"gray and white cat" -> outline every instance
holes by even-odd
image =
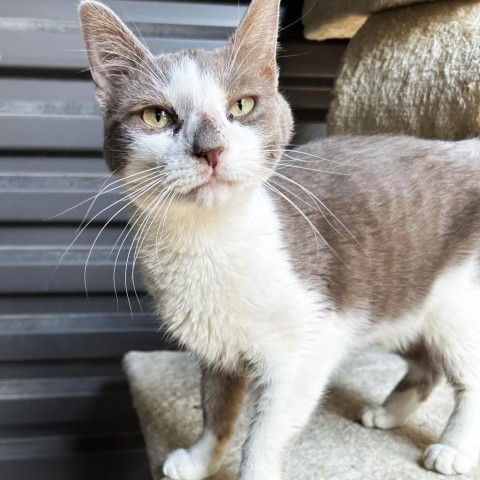
[[[291,110],[279,91],[276,58],[279,0],[254,0],[238,29],[225,48],[214,51],[186,51],[153,57],[109,8],[89,0],[80,5],[80,16],[92,72],[105,120],[105,157],[111,169],[121,177],[129,199],[144,280],[171,335],[197,355],[202,368],[203,434],[192,447],[175,451],[165,460],[164,473],[172,479],[191,480],[207,478],[220,468],[245,392],[250,389],[256,404],[238,476],[239,480],[281,480],[290,448],[323,393],[329,377],[348,352],[362,345],[380,344],[409,360],[409,371],[382,405],[364,410],[361,420],[366,427],[390,428],[399,425],[425,400],[444,374],[456,390],[456,407],[439,441],[425,450],[424,465],[443,474],[465,473],[477,464],[480,447],[480,141],[475,139],[453,143],[401,137],[340,137],[312,143],[297,151],[284,150],[292,136]]]

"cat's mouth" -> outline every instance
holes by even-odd
[[[210,193],[215,193],[216,190],[224,188],[230,188],[235,186],[237,182],[229,178],[222,175],[215,171],[212,171],[200,178],[197,184],[193,186],[184,194],[189,197],[194,197],[200,194],[209,192]]]
[[[234,186],[236,182],[230,179],[221,176],[215,175],[215,171],[207,180],[204,185],[206,186],[211,185],[221,185]]]

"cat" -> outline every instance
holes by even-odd
[[[383,404],[363,410],[361,420],[366,427],[391,428],[401,424],[427,397],[444,375],[456,392],[456,406],[439,441],[426,449],[423,465],[443,474],[465,473],[476,465],[480,448],[480,140],[449,142],[390,136],[332,137],[289,151],[293,128],[291,109],[279,91],[276,57],[280,0],[253,0],[239,27],[225,47],[213,51],[193,50],[153,56],[112,11],[94,0],[80,3],[80,18],[97,95],[104,112],[104,156],[111,170],[121,177],[131,208],[131,216],[144,282],[169,333],[198,358],[202,372],[203,433],[192,447],[171,452],[164,463],[164,475],[176,480],[199,480],[213,475],[221,465],[246,391],[252,394],[254,412],[241,459],[238,480],[277,480],[284,479],[292,444],[316,406],[332,373],[348,353],[361,346],[381,345],[406,357],[410,368]]]

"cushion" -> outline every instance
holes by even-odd
[[[420,2],[421,0],[304,0],[303,14],[304,34],[307,39],[316,40],[323,40],[333,38],[351,38],[359,29],[371,14],[385,10]],[[433,1],[435,0],[422,0],[424,1]]]
[[[345,52],[328,117],[328,134],[367,134],[380,133],[407,134],[425,138],[457,140],[477,136],[480,132],[480,2],[457,0],[451,1],[416,5],[383,12],[371,16],[351,41]]]
[[[365,405],[381,402],[405,372],[405,365],[399,357],[376,350],[367,350],[352,356],[338,373],[323,401],[300,436],[292,454],[290,467],[285,478],[289,480],[312,480],[331,479],[354,480],[362,479],[377,480],[439,480],[439,475],[421,467],[419,463],[423,450],[437,439],[453,407],[452,389],[444,384],[439,386],[425,405],[402,427],[388,431],[373,430],[362,427],[356,420]],[[167,352],[129,352],[123,361],[136,410],[144,433],[153,480],[163,480],[162,465],[167,453],[175,448],[188,447],[200,433],[202,422],[199,389],[200,371],[187,353]],[[241,454],[241,445],[244,439],[248,422],[245,414],[249,406],[247,402],[229,453],[220,472],[211,480],[235,480]],[[468,479],[480,480],[480,468],[468,473]]]

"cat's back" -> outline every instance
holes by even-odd
[[[473,258],[480,261],[480,140],[474,139],[458,142],[429,141],[405,137],[374,136],[370,137],[333,137],[306,145],[287,153],[274,180],[284,196],[279,205],[291,254],[298,268],[316,281],[325,282],[337,304],[358,304],[361,299],[374,297],[378,300],[375,306],[377,316],[384,316],[394,311],[400,314],[405,305],[420,304],[440,272]]]
[[[480,173],[480,139],[470,139],[456,142],[428,140],[405,136],[379,136],[335,136],[309,143],[287,153],[290,157],[283,161],[297,166],[301,165],[306,167],[319,168],[326,177],[330,175],[343,175],[350,185],[365,187],[363,183],[370,184],[381,179],[386,183],[397,184],[412,177],[421,183],[430,181],[433,177],[442,178],[454,184],[466,176],[467,172]],[[325,178],[315,175],[289,173],[288,177],[308,179],[319,187],[327,189],[336,182],[324,182]],[[480,185],[480,177],[476,176],[470,178],[476,186]]]
[[[329,201],[333,207],[347,213],[359,208],[372,215],[389,212],[389,218],[378,217],[385,227],[389,219],[399,221],[405,219],[404,228],[414,228],[415,220],[423,220],[432,225],[459,215],[468,207],[472,214],[480,207],[480,139],[474,139],[456,142],[424,140],[411,137],[377,136],[344,136],[331,138],[309,144],[297,151],[309,153],[309,163],[305,162],[305,153],[300,162],[296,162],[289,168],[288,177],[312,192],[328,205]],[[359,216],[359,222],[368,223],[368,218]]]

